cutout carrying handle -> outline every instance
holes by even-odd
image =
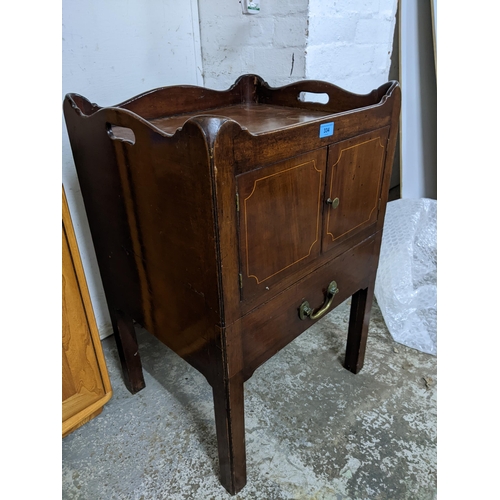
[[[108,135],[112,140],[119,141],[133,145],[136,139],[133,131],[131,128],[120,126],[107,122],[106,125],[106,130]]]
[[[313,103],[326,104],[329,102],[330,98],[329,94],[325,92],[319,92],[301,91],[298,95],[298,101],[305,103]]]

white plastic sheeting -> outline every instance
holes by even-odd
[[[381,246],[380,257],[375,286],[375,295],[387,326],[394,340],[399,343],[433,355],[437,354],[437,200],[423,199],[400,199],[388,203]]]

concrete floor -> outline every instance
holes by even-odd
[[[218,465],[211,389],[204,377],[146,332],[138,332],[147,388],[133,397],[124,387],[113,337],[105,339],[103,344],[114,394],[99,416],[64,439],[62,443],[63,460],[62,467],[63,499],[101,500],[122,499],[140,500],[209,499],[412,500],[435,499],[437,478],[436,461],[436,358],[395,343],[388,332],[377,305],[373,308],[364,369],[356,376],[342,368],[349,311],[348,301],[329,314],[261,367],[245,385],[246,433],[248,483],[238,495],[231,497],[218,482]]]

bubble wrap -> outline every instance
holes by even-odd
[[[432,199],[400,199],[388,203],[374,293],[388,328],[394,340],[399,343],[433,355],[437,355],[437,226],[436,218],[437,212],[437,201]]]

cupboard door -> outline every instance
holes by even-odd
[[[247,300],[263,292],[267,297],[271,289],[277,286],[280,280],[300,269],[319,255],[321,242],[321,223],[326,161],[326,149],[324,148],[240,175],[237,179],[238,190],[241,276],[242,298]]]
[[[323,242],[323,251],[327,251],[335,245],[360,231],[377,222],[378,217],[380,193],[386,153],[386,149],[389,127],[385,127],[333,145],[329,147],[327,177],[325,193],[325,208]]]

